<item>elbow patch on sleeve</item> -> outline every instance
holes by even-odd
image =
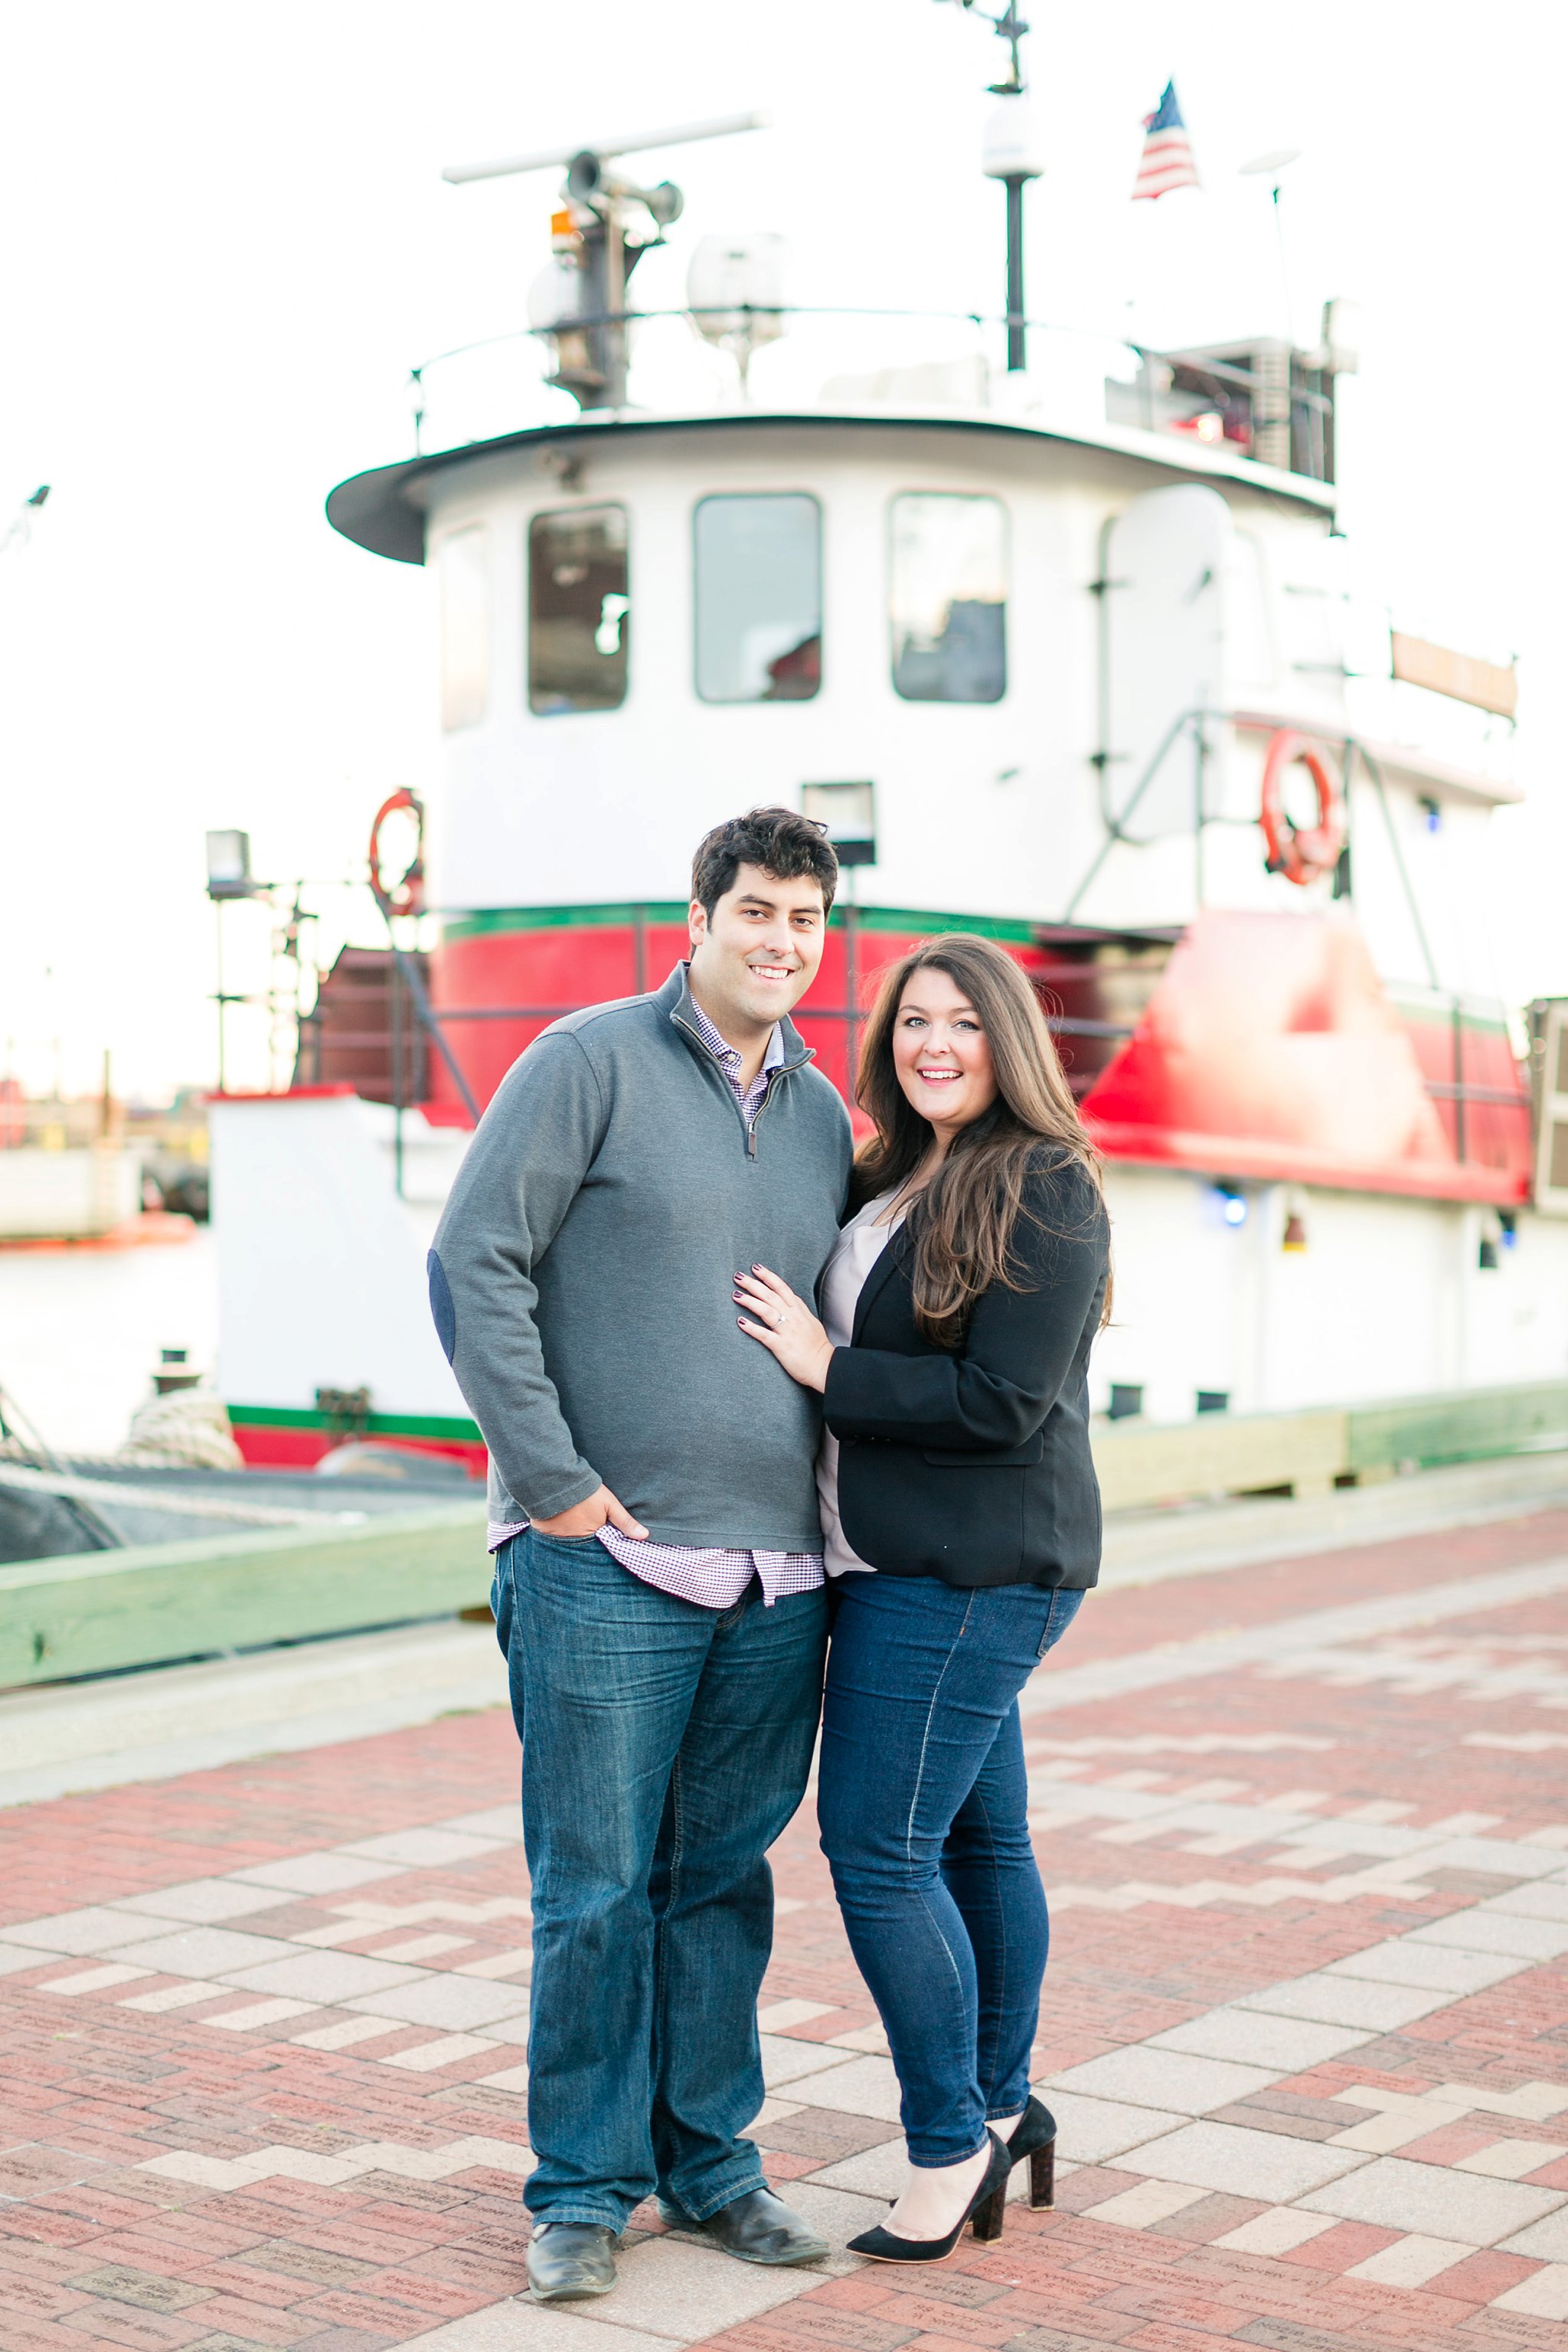
[[[430,1306],[438,1339],[449,1364],[454,1361],[457,1332],[456,1310],[447,1278],[438,1255],[433,1249],[427,1253],[427,1273]]]

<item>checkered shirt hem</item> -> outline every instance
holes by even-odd
[[[818,1589],[826,1581],[823,1558],[818,1554],[760,1549],[703,1549],[658,1544],[649,1539],[631,1538],[606,1526],[595,1532],[609,1554],[642,1581],[694,1604],[718,1610],[729,1609],[742,1596],[754,1573],[761,1583],[764,1605],[771,1606],[779,1598]],[[489,1549],[493,1552],[509,1539],[526,1531],[528,1522],[493,1524],[489,1530]]]

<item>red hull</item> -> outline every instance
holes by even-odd
[[[1032,936],[1027,926],[975,925],[1004,940],[1058,1018],[1091,1134],[1109,1161],[1185,1171],[1197,1175],[1511,1207],[1529,1199],[1531,1112],[1500,1019],[1395,1010],[1356,930],[1334,919],[1212,912],[1202,915],[1168,952],[1156,941],[1141,1015],[1104,1021],[1089,937]],[[561,917],[482,917],[454,925],[428,961],[433,1001],[469,1086],[482,1108],[524,1046],[561,1013],[658,985],[687,949],[683,910],[584,909]],[[855,914],[831,929],[820,974],[795,1017],[820,1068],[847,1095],[852,1040],[880,970],[924,935],[962,927],[954,919]],[[237,1407],[235,1437],[249,1464],[310,1467],[342,1439],[326,1415]],[[482,1474],[485,1452],[471,1423],[373,1418],[367,1435],[452,1457]],[[432,1121],[466,1127],[468,1115],[438,1055],[429,1055]]]
[[[478,931],[449,936],[431,956],[432,998],[479,1104],[487,1103],[518,1054],[561,1013],[658,987],[689,949],[683,912],[680,920],[649,919],[640,931],[629,922]],[[836,925],[829,933],[819,974],[795,1018],[817,1058],[817,1066],[846,1095],[849,1092],[847,1004],[866,1004],[877,972],[923,936],[917,930],[870,929],[858,923],[852,932]],[[450,1075],[434,1056],[431,1106],[438,1121],[464,1117]],[[465,1014],[502,1006],[527,1008],[513,1019],[465,1019]],[[1015,949],[1026,964],[1044,960],[1026,944]]]
[[[1530,1109],[1501,1020],[1401,1014],[1385,995],[1359,932],[1331,917],[1205,912],[1176,944],[1133,1031],[1112,1053],[1084,1097],[1084,1114],[1106,1158],[1224,1176],[1514,1206],[1530,1197]],[[432,997],[470,1086],[482,1107],[521,1049],[561,1013],[658,985],[687,948],[684,919],[659,908],[639,926],[621,909],[563,915],[481,918],[455,926],[431,957]],[[819,1066],[847,1095],[850,1092],[851,1005],[864,1011],[879,970],[930,931],[960,928],[957,919],[856,915],[830,930],[821,971],[795,1017]],[[1005,944],[1054,1000],[1062,970],[1058,948],[1036,942],[1020,924]],[[433,1055],[431,1118],[441,1123],[468,1123],[450,1076]]]
[[[310,1470],[344,1442],[343,1432],[324,1426],[301,1426],[295,1421],[231,1418],[231,1433],[247,1466]],[[460,1461],[475,1478],[484,1477],[488,1454],[481,1440],[459,1438],[427,1439],[402,1434],[387,1435],[373,1428],[364,1433],[374,1443]]]

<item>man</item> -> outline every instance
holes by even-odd
[[[530,2285],[537,2300],[606,2293],[626,2216],[656,2189],[667,2221],[745,2260],[784,2264],[819,2259],[828,2249],[766,2186],[755,2147],[740,2136],[763,2100],[754,2006],[772,1944],[772,1879],[764,1856],[804,1796],[818,1717],[826,1619],[814,1469],[819,1404],[737,1328],[734,1273],[762,1259],[809,1297],[836,1239],[851,1155],[847,1116],[786,1017],[817,972],[838,868],[820,830],[789,811],[765,807],[716,827],[697,849],[689,915],[690,957],[656,993],[591,1008],[553,1024],[517,1061],[484,1117],[459,1173],[429,1256],[432,1306],[441,1339],[489,1450],[495,1611],[522,1749],[522,1807],[534,1912],[528,2125],[538,2164],[528,2183]]]

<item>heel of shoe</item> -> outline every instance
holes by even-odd
[[[1029,2206],[1032,2210],[1050,2210],[1054,2209],[1054,2175],[1055,2138],[1029,2154]]]
[[[1004,2181],[975,2210],[972,2221],[974,2238],[983,2242],[993,2242],[1001,2238],[1004,2225],[1005,2186]]]

